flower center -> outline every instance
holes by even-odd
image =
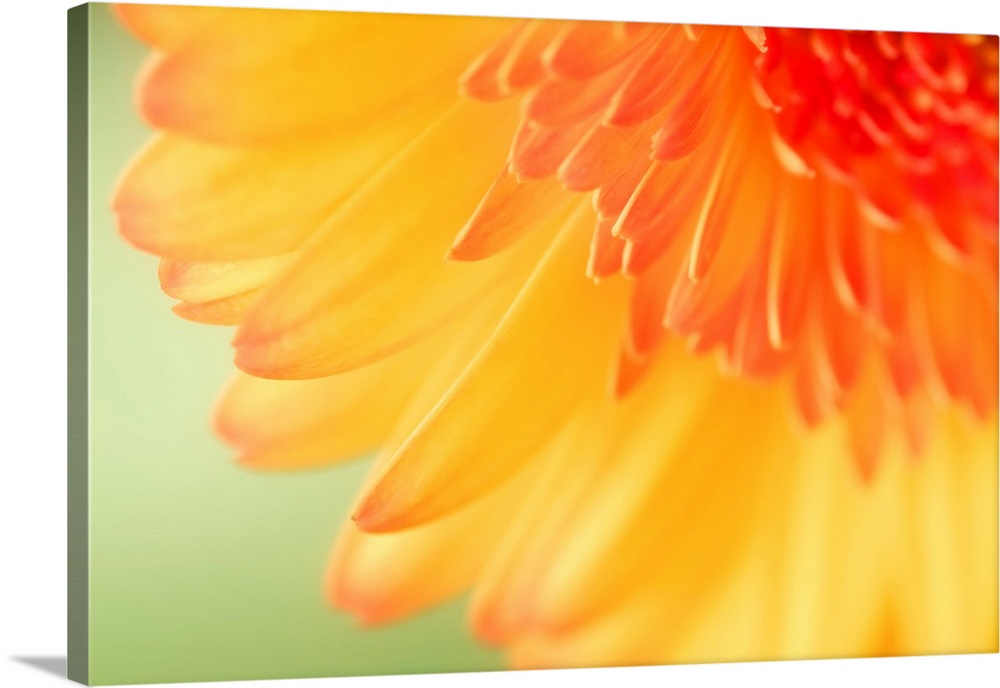
[[[591,191],[597,216],[587,274],[598,280],[620,271],[634,282],[629,322],[617,368],[617,392],[623,395],[640,379],[666,331],[685,338],[695,351],[719,350],[724,370],[759,379],[790,373],[801,416],[812,425],[832,410],[860,409],[853,425],[868,466],[881,441],[882,416],[901,418],[915,428],[925,421],[927,408],[959,400],[983,417],[996,406],[998,169],[997,38],[840,31],[538,21],[526,21],[471,65],[460,81],[465,94],[484,101],[524,94],[521,121],[513,139],[505,171],[456,242],[452,259],[483,259],[511,240],[495,228],[506,204],[538,205],[528,182],[554,176],[567,191]],[[961,302],[966,313],[956,322],[955,306]]]
[[[890,228],[898,226],[908,212],[929,213],[942,228],[942,238],[957,254],[966,255],[972,249],[966,233],[976,231],[995,234],[997,225],[997,37],[776,29],[767,31],[767,51],[754,59],[754,82],[766,104],[775,110],[775,122],[783,144],[809,169],[819,169],[833,180],[853,186],[869,219]]]

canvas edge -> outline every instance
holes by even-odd
[[[67,12],[67,166],[67,278],[68,374],[67,481],[68,521],[67,582],[68,586],[67,663],[67,679],[87,685],[89,681],[89,388],[88,380],[89,352],[89,69],[89,3],[70,8]]]

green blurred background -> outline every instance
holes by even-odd
[[[236,466],[208,426],[213,401],[232,371],[229,329],[187,323],[170,313],[171,300],[160,292],[156,276],[157,259],[130,248],[117,234],[107,205],[117,176],[151,132],[133,114],[132,87],[147,49],[119,27],[107,5],[91,5],[91,375],[90,667],[92,683],[100,684],[486,670],[502,668],[500,655],[477,644],[464,629],[464,599],[387,629],[361,629],[349,617],[328,608],[321,595],[321,578],[329,548],[367,466],[367,460],[322,471],[290,474],[254,474]]]

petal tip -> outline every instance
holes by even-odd
[[[381,500],[373,499],[365,497],[351,515],[351,519],[360,531],[371,533],[383,533],[395,530],[394,525],[395,520]]]
[[[392,620],[392,614],[388,613],[388,605],[380,604],[351,583],[350,577],[342,567],[335,563],[329,569],[323,592],[326,603],[333,609],[345,612],[352,617],[360,628],[370,628],[378,626]]]
[[[444,255],[444,262],[466,262],[478,260],[483,256],[477,256],[473,245],[471,247],[469,242],[465,241],[464,232],[462,232]]]

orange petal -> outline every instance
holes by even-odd
[[[553,74],[570,79],[589,79],[614,66],[642,45],[648,37],[662,27],[654,25],[634,23],[630,25],[630,31],[625,31],[622,23],[601,21],[580,21],[571,23],[550,45],[544,55],[545,65]]]
[[[587,276],[597,280],[611,276],[621,269],[623,252],[625,247],[625,242],[613,236],[611,232],[613,222],[609,220],[603,220],[599,219],[595,226],[591,244],[590,254],[587,265]]]
[[[833,402],[829,395],[825,393],[824,386],[817,372],[816,366],[810,356],[806,355],[802,359],[796,369],[793,386],[793,390],[796,407],[799,416],[808,429],[812,429],[821,423],[824,419],[834,408]]]
[[[744,165],[746,158],[732,148],[743,149],[731,139],[723,145],[721,154],[716,161],[701,203],[700,212],[692,241],[689,275],[695,281],[703,279],[711,268],[724,240],[732,238],[732,233],[727,233],[732,218],[739,216],[738,211],[750,207],[755,215],[760,215],[762,209],[755,203],[760,201],[754,186],[747,182]],[[764,214],[770,214],[765,205]]]
[[[627,65],[621,65],[587,80],[553,79],[546,80],[527,97],[524,103],[524,114],[525,118],[540,126],[551,127],[567,127],[592,118],[605,109],[611,95],[619,86]]]
[[[509,159],[510,170],[520,179],[539,179],[556,174],[560,166],[588,128],[590,123],[585,122],[561,128],[544,127],[528,120],[523,120],[517,130],[512,141]]]
[[[686,94],[699,77],[725,37],[732,29],[728,27],[713,27],[704,40],[693,42],[688,39],[680,25],[670,25],[663,33],[644,59],[632,68],[613,98],[611,105],[605,116],[605,121],[616,126],[630,126],[648,120],[659,112],[672,101]]]
[[[609,127],[599,123],[593,125],[577,143],[560,165],[558,172],[559,179],[568,190],[587,191],[611,183],[627,170],[636,158],[648,158],[650,152],[649,127],[639,126],[627,128]]]
[[[863,331],[859,326],[856,318],[845,312],[841,304],[834,299],[828,290],[824,290],[827,295],[819,314],[823,336],[823,348],[821,353],[829,364],[830,370],[840,390],[848,390],[853,387],[858,377],[867,342]]]
[[[506,81],[499,78],[498,72],[516,45],[520,42],[529,26],[529,20],[522,20],[504,36],[470,64],[459,79],[460,87],[464,95],[480,100],[486,101],[499,100],[510,96],[515,92]]]
[[[664,319],[670,294],[669,286],[674,280],[679,270],[679,250],[664,256],[636,279],[628,315],[628,341],[631,349],[639,356],[649,355],[663,338],[665,332]]]
[[[656,162],[649,166],[643,176],[634,187],[629,198],[615,221],[613,233],[621,238],[636,241],[644,240],[652,235],[654,240],[662,240],[666,237],[674,238],[697,210],[698,195],[703,191],[700,169],[686,163]]]
[[[727,342],[728,362],[731,371],[748,378],[766,379],[774,377],[781,371],[787,359],[787,351],[779,350],[774,347],[769,336],[765,267],[766,255],[763,249],[759,255],[758,264],[746,275],[735,328],[731,339]]]
[[[826,185],[831,192],[827,205],[827,221],[824,227],[825,247],[829,272],[836,294],[845,308],[852,312],[860,311],[881,322],[883,311],[878,270],[878,260],[879,230],[853,212],[850,193],[843,191],[833,191],[833,185]]]
[[[663,110],[663,123],[653,136],[653,158],[663,160],[679,159],[693,152],[714,128],[710,124],[722,118],[732,118],[734,95],[741,92],[732,85],[731,53],[725,51],[712,57],[686,87],[685,91]]]
[[[601,219],[607,219],[616,220],[626,205],[637,186],[647,173],[652,163],[645,156],[634,156],[630,163],[620,174],[617,178],[611,180],[595,192],[593,198],[593,204]]]
[[[870,365],[852,394],[851,399],[845,412],[851,449],[855,465],[862,480],[866,482],[872,481],[882,452],[886,434],[886,416],[882,399],[878,392],[874,368]]]
[[[456,238],[447,254],[447,260],[472,261],[487,258],[515,243],[524,234],[540,224],[544,224],[549,217],[563,208],[571,199],[554,180],[521,183],[506,165]]]
[[[963,279],[957,272],[936,259],[930,258],[924,261],[920,277],[922,298],[917,301],[917,307],[923,307],[924,320],[936,371],[951,396],[958,399],[965,389],[964,379],[969,373],[967,365],[968,345],[968,327],[965,323],[968,305],[966,301],[968,297],[959,286]],[[956,304],[963,304],[963,308],[956,308]]]
[[[542,55],[565,25],[565,22],[549,20],[533,19],[528,25],[512,47],[503,63],[499,66],[497,77],[509,90],[519,90],[535,85],[544,78],[545,70],[542,60]]]
[[[811,197],[809,184],[793,183],[778,196],[775,202],[775,217],[768,257],[766,297],[767,320],[769,341],[775,349],[786,348],[798,339],[805,317],[807,296],[816,263],[813,238],[800,228],[811,220],[811,213],[802,212],[799,208],[812,206],[809,201]]]
[[[611,371],[611,378],[610,385],[613,398],[622,399],[632,392],[633,388],[646,378],[652,363],[651,358],[636,359],[624,344],[618,353]]]

